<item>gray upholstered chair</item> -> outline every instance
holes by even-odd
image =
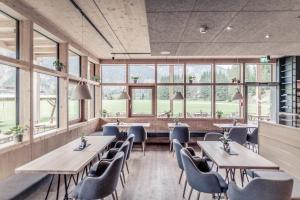
[[[103,129],[103,136],[116,136],[117,139],[122,139],[122,135],[119,130],[118,127],[114,126],[104,126]]]
[[[252,132],[247,134],[247,141],[248,145],[250,148],[251,150],[251,147],[253,151],[256,151],[256,145],[258,145],[258,128],[255,128]]]
[[[120,179],[123,187],[124,187],[125,180],[124,167],[126,161],[126,157],[127,157],[130,145],[129,141],[125,141],[121,146],[120,148],[112,148],[104,154],[102,158],[101,157],[101,161],[107,161],[111,162],[114,158],[118,152],[123,152],[125,157],[122,164],[121,169]],[[99,162],[96,162],[91,168],[89,173],[91,174],[91,175],[96,173],[98,166]]]
[[[236,142],[242,145],[244,145],[246,143],[247,135],[247,128],[235,127],[237,128],[231,128],[229,132],[229,137],[231,140]]]
[[[205,134],[204,141],[219,141],[222,136],[223,138],[223,134],[216,132],[209,132]]]
[[[129,160],[133,145],[134,137],[136,137],[132,134],[131,134],[127,137],[126,141],[130,142],[129,143],[129,148],[127,156],[125,160],[125,165],[127,169],[128,175],[129,173],[129,169],[127,161]],[[114,148],[119,148],[123,145],[124,141],[119,141],[115,144]]]
[[[133,126],[129,128],[128,133],[129,134],[133,134],[134,136],[134,143],[141,143],[142,145],[142,150],[145,156],[145,149],[146,145],[147,133],[144,128],[143,126]]]
[[[274,180],[258,178],[255,178],[246,186],[242,189],[238,187],[235,183],[231,182],[229,185],[228,195],[229,195],[230,200],[290,200],[291,198],[293,184],[293,180],[292,179],[282,180]]]
[[[187,145],[190,139],[190,133],[188,127],[181,126],[177,126],[173,129],[174,130],[170,132],[170,151],[172,151],[172,147],[173,147],[172,143],[173,139],[177,139],[180,143],[184,143],[187,148]]]
[[[118,183],[118,179],[120,175],[122,166],[125,156],[123,152],[118,152],[114,158],[111,162],[105,161],[99,161],[97,170],[95,174],[89,175],[82,180],[76,187],[74,191],[73,198],[76,199],[80,199],[84,200],[91,199],[101,199],[110,195],[112,195],[114,200],[117,195],[116,188]]]
[[[218,194],[218,199],[222,198],[221,197],[221,194],[224,194],[226,199],[227,197],[226,192],[228,188],[228,186],[222,176],[216,172],[203,172],[199,170],[190,156],[188,155],[189,153],[187,149],[183,148],[181,151],[181,155],[182,161],[184,167],[184,171],[186,175],[187,179],[187,181],[191,187],[191,189],[188,200],[189,199],[190,199],[192,192],[194,189],[198,191],[198,200],[200,197],[200,193],[203,192],[203,193]]]

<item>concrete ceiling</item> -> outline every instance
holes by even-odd
[[[152,55],[159,55],[161,51],[170,51],[171,55],[178,56],[220,57],[255,57],[263,55],[270,55],[274,56],[287,55],[300,55],[300,0],[163,0],[146,0],[146,6]],[[208,29],[207,33],[202,34],[198,31],[201,25],[206,25]],[[226,30],[226,26],[233,26],[231,31]],[[269,39],[264,38],[266,34],[272,35]]]
[[[171,57],[193,58],[225,57],[257,57],[263,55],[279,56],[284,55],[300,55],[300,0],[74,0],[82,9],[112,45],[113,50],[108,45],[86,20],[82,20],[82,16],[69,0],[19,0],[49,20],[70,37],[96,56],[103,59],[108,59],[112,57],[111,53],[150,53],[153,55],[117,55],[116,58],[159,58],[161,51],[171,51]],[[204,34],[199,34],[199,29],[202,24],[208,26],[208,32]],[[233,26],[232,31],[226,31],[227,26]],[[272,35],[269,39],[264,38],[266,34]]]

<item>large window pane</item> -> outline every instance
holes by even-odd
[[[125,83],[126,81],[126,65],[122,64],[113,64],[111,65],[102,65],[101,70],[102,68],[102,83]]]
[[[127,101],[124,99],[120,99],[120,96],[123,90],[125,90],[125,87],[123,86],[103,86],[102,89],[102,116],[105,117],[126,117],[126,107]]]
[[[75,89],[77,85],[77,83],[71,82],[69,82],[68,95],[69,95],[68,100],[69,98],[68,105],[68,109],[69,121],[78,120],[80,119],[80,100],[75,100],[72,98],[75,91]]]
[[[175,64],[171,65],[165,64],[160,64],[158,65],[157,66],[157,82],[160,83],[183,83],[184,81],[184,68],[182,64]]]
[[[56,69],[54,65],[53,67],[53,62],[57,60],[58,60],[58,44],[52,40],[47,37],[36,31],[34,31],[33,40],[33,59],[34,64],[38,65],[52,69]]]
[[[152,95],[153,89],[151,88],[132,88],[131,91],[132,115],[153,115],[153,108]]]
[[[190,82],[197,83],[210,83],[211,81],[211,70],[212,68],[210,64],[187,64],[186,67],[186,76],[187,74],[186,81],[188,83],[192,83]],[[191,82],[190,81],[191,79]]]
[[[237,87],[235,86],[216,86],[216,112],[221,111],[223,112],[222,118],[240,118],[240,101],[237,100],[233,101],[232,98],[236,91],[237,91]]]
[[[68,62],[69,66],[69,74],[73,75],[74,76],[80,77],[81,76],[81,72],[80,67],[81,67],[80,60],[80,56],[72,51],[69,50],[69,58]]]
[[[217,64],[216,67],[216,82],[219,83],[231,83],[233,78],[236,78],[240,80],[240,65],[236,64]]]
[[[129,77],[127,78],[131,79],[129,81],[130,83],[134,83],[134,78],[137,78],[137,83],[154,83],[155,81],[155,69],[154,65],[150,64],[133,64],[129,65]]]
[[[58,107],[57,102],[58,104],[57,89],[58,81],[57,77],[47,75],[39,73],[34,73],[34,109],[34,134],[36,134],[57,128],[57,109]]]
[[[171,100],[171,99],[176,92],[181,92],[183,96],[183,86],[157,86],[157,113],[158,117],[184,117],[183,111],[184,109],[184,101],[182,100]]]
[[[91,80],[95,80],[95,74],[96,76],[95,71],[95,64],[89,61],[88,63],[87,70],[87,79]],[[101,78],[99,76],[99,74],[97,78]]]
[[[0,72],[5,75],[1,76],[0,77],[0,114],[0,144],[3,143],[9,142],[12,138],[8,135],[4,134],[12,127],[16,125],[16,108],[17,104],[16,97],[16,68],[0,64]]]
[[[17,21],[4,13],[1,10],[0,12],[0,23],[1,21],[0,27],[1,29],[0,34],[1,32],[0,41],[1,45],[0,46],[0,55],[6,56],[9,57],[16,58],[17,46]]]
[[[260,120],[268,120],[275,121],[276,119],[276,101],[273,100],[276,99],[276,86],[249,86],[248,89],[248,121],[252,123],[257,123],[259,119]],[[289,98],[288,95],[287,98]]]
[[[245,82],[271,82],[272,80],[272,64],[246,64],[245,69]]]
[[[211,86],[187,86],[186,91],[186,107],[187,117],[198,118],[210,118],[211,116]]]

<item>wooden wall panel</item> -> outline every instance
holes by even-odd
[[[290,174],[300,178],[300,129],[272,123],[266,122],[259,122],[259,153],[266,158],[272,161],[278,165],[284,170]]]

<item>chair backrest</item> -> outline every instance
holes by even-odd
[[[126,159],[127,161],[130,157],[130,156],[133,146],[133,144],[135,136],[134,134],[130,134],[127,139],[126,141],[130,142],[129,143],[129,148],[128,153]]]
[[[120,148],[119,147],[118,152],[123,152],[124,154],[125,159],[123,161],[122,170],[124,165],[124,164],[129,152],[130,145],[129,141],[124,141],[124,142]]]
[[[285,200],[290,200],[291,198],[292,191],[293,185],[293,181],[292,179],[284,180],[274,180],[259,178],[255,178],[246,186],[242,189],[237,187],[234,183],[230,183],[228,192],[230,200]]]
[[[205,173],[200,171],[196,166],[193,161],[188,154],[189,153],[187,149],[183,148],[181,150],[181,156],[184,169],[187,179],[187,181],[192,188],[195,189],[200,192],[209,193],[222,193],[222,192],[219,181],[217,177],[214,173],[217,173],[215,172],[209,172]]]
[[[171,140],[176,139],[181,143],[184,143],[189,142],[190,138],[190,133],[188,127],[180,126],[176,126],[171,133],[171,138],[170,138]]]
[[[181,157],[181,153],[180,152],[183,147],[177,139],[173,139],[173,145],[175,152],[178,165],[180,169],[184,170]]]
[[[114,126],[104,126],[103,129],[103,136],[116,136],[118,139],[121,135],[119,131],[118,127]]]
[[[246,143],[247,137],[247,128],[235,127],[237,128],[231,128],[229,132],[229,137],[231,140],[236,142],[242,145]]]
[[[146,132],[143,126],[131,126],[128,131],[128,134],[132,134],[136,137],[134,137],[134,142],[144,142],[146,139]]]
[[[247,141],[254,144],[258,144],[258,128],[255,128],[251,133],[247,135]]]
[[[223,137],[223,134],[215,132],[209,132],[205,134],[204,141],[219,141],[220,138]]]
[[[82,184],[77,198],[80,199],[101,199],[113,193],[116,189],[121,171],[121,169],[123,162],[125,158],[125,154],[122,152],[118,152],[111,163],[102,175],[98,177],[87,177],[84,179]]]

